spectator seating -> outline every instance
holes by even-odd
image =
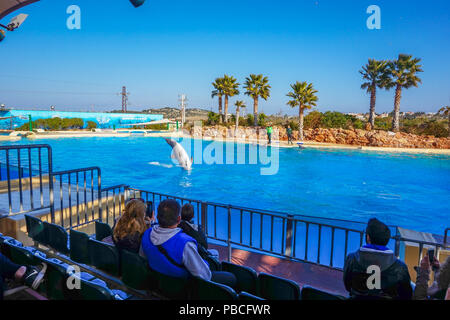
[[[268,300],[300,300],[300,289],[297,283],[293,281],[285,279],[272,275],[264,273],[260,273],[258,276],[258,296]]]
[[[49,246],[55,250],[64,254],[69,254],[69,237],[65,229],[58,225],[46,222],[43,222],[45,231],[47,238],[47,242],[48,246]]]
[[[196,278],[182,280],[162,274],[150,269],[146,260],[138,254],[123,250],[119,250],[113,245],[96,240],[105,238],[111,235],[111,228],[107,224],[97,221],[95,223],[96,234],[94,239],[86,234],[75,230],[70,229],[70,238],[64,228],[54,224],[44,222],[37,218],[25,214],[28,233],[34,241],[52,248],[63,254],[70,254],[70,259],[76,262],[91,265],[116,277],[121,276],[123,284],[135,290],[149,290],[157,292],[168,299],[231,300],[300,300],[342,300],[346,298],[305,285],[301,291],[297,283],[293,281],[264,273],[258,274],[251,268],[227,262],[220,262],[220,269],[234,274],[237,280],[237,286],[234,290],[228,286]],[[88,273],[82,272],[80,276],[82,289],[77,292],[67,290],[66,283],[69,276],[68,265],[56,259],[47,259],[45,254],[31,247],[24,247],[21,243],[10,237],[0,235],[0,248],[5,255],[21,264],[37,264],[41,262],[46,262],[48,266],[46,275],[47,279],[45,289],[47,296],[51,299],[93,299],[97,300],[126,299],[130,298],[125,293],[109,289],[106,284]]]
[[[88,239],[88,245],[89,259],[91,264],[97,268],[115,276],[120,276],[119,253],[117,248],[113,245],[109,244],[93,239]]]
[[[165,275],[151,269],[152,278],[156,279],[156,291],[165,297],[169,299],[180,300],[190,299],[191,297],[193,285],[193,279],[182,279],[169,276]]]
[[[147,260],[139,255],[135,253],[130,252],[126,250],[121,250],[120,252],[122,275],[122,282],[128,286],[136,290],[145,290],[151,288],[156,288],[157,284],[155,279],[150,269],[149,269]]]
[[[70,259],[76,262],[86,264],[90,264],[90,259],[88,247],[89,237],[87,234],[71,229],[70,232]]]
[[[28,247],[24,247],[22,243],[10,237],[0,236],[1,251],[4,255],[8,251],[8,256],[14,263],[22,265],[37,265],[43,263],[47,264],[47,270],[45,274],[45,280],[38,289],[38,291],[46,294],[47,298],[54,300],[72,300],[76,299],[87,300],[125,300],[133,297],[120,290],[113,290],[107,287],[105,282],[86,272],[80,272],[77,276],[69,265],[55,258],[49,258],[42,252],[34,248]],[[66,284],[68,279],[71,275],[80,281],[80,290],[72,290],[68,289]]]
[[[237,300],[238,296],[234,290],[228,286],[199,278],[196,277],[194,280],[194,288],[195,293],[193,294],[193,298],[199,300]]]
[[[341,296],[335,295],[313,287],[304,285],[302,288],[301,293],[301,300],[329,300],[327,301],[333,300],[331,301],[340,300],[344,300],[345,298]]]
[[[105,238],[109,236],[112,236],[112,229],[108,224],[100,222],[101,221],[95,221],[95,234],[96,240],[101,241]]]
[[[264,300],[263,298],[253,295],[244,291],[241,291],[238,296],[238,300],[249,301],[259,301]]]
[[[30,238],[31,238],[35,241],[44,245],[48,245],[48,236],[45,229],[43,221],[33,216],[25,214],[25,216],[27,232]]]
[[[226,271],[234,274],[237,280],[237,285],[236,290],[239,292],[244,291],[251,294],[257,294],[257,273],[251,268],[243,266],[238,265],[224,261],[221,263],[222,267],[222,271]]]

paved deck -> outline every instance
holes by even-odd
[[[253,268],[257,273],[264,272],[295,281],[301,286],[308,285],[339,295],[348,296],[344,286],[342,278],[343,276],[342,271],[307,263],[292,261],[248,251],[237,249],[232,249],[232,262],[239,265],[244,265]],[[227,247],[211,244],[208,247],[218,250],[222,261],[227,255]]]

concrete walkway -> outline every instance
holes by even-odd
[[[271,256],[238,249],[232,249],[232,263],[243,265],[250,267],[258,273],[263,272],[292,280],[298,283],[301,287],[305,285],[309,285],[322,290],[347,297],[348,295],[343,283],[343,275],[342,271],[312,264],[286,260]],[[209,248],[218,250],[221,261],[227,256],[227,247],[211,244],[210,243]]]

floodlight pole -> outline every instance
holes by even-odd
[[[185,121],[185,111],[186,103],[187,99],[185,94],[181,94],[180,98],[181,108],[181,127],[184,127]]]

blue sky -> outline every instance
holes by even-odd
[[[290,84],[298,80],[312,82],[318,91],[319,100],[317,109],[321,111],[367,112],[370,98],[360,89],[361,77],[358,71],[368,58],[393,59],[400,53],[407,53],[422,58],[424,72],[421,76],[423,85],[404,91],[401,106],[402,111],[435,111],[442,106],[450,104],[450,65],[448,53],[450,49],[450,2],[446,0],[423,1],[307,0],[272,0],[186,1],[147,0],[143,6],[135,10],[127,0],[71,0],[43,0],[18,11],[2,20],[5,24],[14,14],[27,12],[30,16],[20,29],[8,35],[0,45],[0,102],[12,107],[46,109],[53,104],[60,110],[104,110],[121,107],[121,100],[117,94],[125,84],[131,93],[129,109],[140,110],[151,107],[177,106],[178,94],[185,93],[189,100],[188,106],[217,110],[217,101],[211,98],[211,81],[225,73],[235,76],[241,84],[249,73],[262,73],[268,76],[272,87],[271,97],[259,105],[264,113],[298,113],[286,105]],[[381,7],[381,30],[369,30],[366,26],[367,6],[375,4]],[[81,30],[66,29],[67,7],[73,3],[81,7]],[[379,91],[377,112],[392,111],[394,92]],[[250,112],[252,101],[242,93],[238,98],[246,101]]]

